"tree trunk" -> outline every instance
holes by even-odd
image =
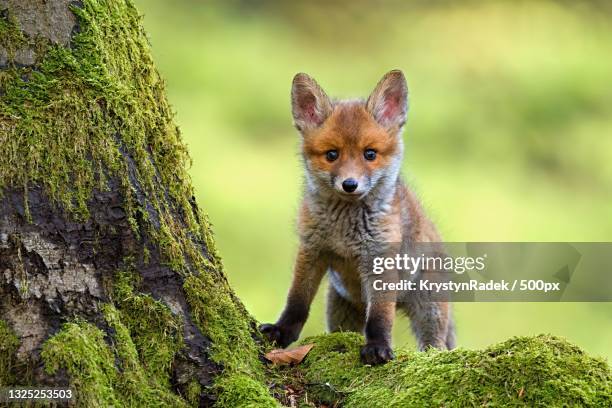
[[[173,120],[163,83],[153,65],[140,19],[130,0],[0,0],[0,386],[70,386],[77,392],[72,406],[277,406],[275,398],[289,405],[403,406],[554,405],[610,406],[612,402],[610,366],[560,339],[544,336],[511,340],[480,352],[464,350],[421,353],[399,351],[397,361],[375,368],[362,366],[358,358],[362,337],[355,334],[337,334],[311,339],[317,345],[298,368],[270,368],[261,363],[261,347],[254,321],[228,287],[206,217],[197,209],[187,171],[189,158]]]
[[[213,244],[207,220],[197,209],[186,169],[190,162],[166,99],[164,85],[152,63],[139,16],[130,1],[0,0],[0,336],[7,358],[0,361],[0,385],[75,385],[80,403],[122,406],[156,400],[172,405],[207,404],[219,398],[226,383],[236,380],[234,373],[247,377],[254,388],[261,387],[262,370],[253,336],[253,321],[229,289]],[[230,347],[241,351],[230,355]]]

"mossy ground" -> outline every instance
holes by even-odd
[[[588,356],[579,348],[560,338],[544,335],[533,337],[517,337],[481,350],[468,350],[438,351],[433,349],[423,353],[397,349],[397,359],[387,364],[375,367],[363,366],[359,360],[359,352],[364,337],[354,333],[338,333],[305,339],[304,343],[316,343],[314,347],[301,365],[294,368],[279,368],[276,375],[300,391],[303,406],[316,406],[320,405],[354,407],[461,407],[484,406],[490,407],[527,406],[555,407],[564,406],[598,407],[612,406],[612,373],[606,361]]]

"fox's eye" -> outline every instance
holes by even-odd
[[[372,161],[376,159],[377,153],[374,149],[366,149],[364,152],[364,158],[369,161]]]
[[[330,162],[332,162],[336,160],[339,156],[339,154],[337,150],[330,150],[326,152],[326,159]]]

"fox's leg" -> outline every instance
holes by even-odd
[[[396,310],[396,302],[368,302],[367,309],[366,324],[365,331],[366,343],[361,350],[361,359],[366,364],[375,365],[384,363],[395,358],[394,354],[391,347],[391,333]]]
[[[274,342],[281,347],[286,347],[294,341],[298,339],[301,331],[308,317],[310,306],[317,291],[323,275],[327,267],[326,261],[317,254],[313,254],[302,248],[300,248],[295,264],[292,284],[287,297],[286,305],[278,320],[275,324],[265,324],[260,326],[260,330],[270,341]]]
[[[396,294],[390,290],[382,294],[377,292],[372,285],[372,277],[369,262],[361,265],[360,273],[362,281],[362,292],[365,296],[367,302],[366,309],[366,323],[364,332],[365,336],[366,344],[362,347],[360,355],[363,363],[371,365],[383,364],[395,358],[394,354],[391,347],[392,341],[392,329],[396,312]],[[388,282],[396,282],[398,278],[397,270],[389,270],[385,272],[384,279]],[[369,250],[368,253],[379,253],[375,250]]]
[[[411,325],[417,341],[418,348],[422,351],[429,347],[441,349],[448,349],[454,347],[454,326],[450,314],[450,303],[444,302],[437,302],[430,300],[416,297],[401,305],[402,310],[407,313],[411,321]]]
[[[339,294],[332,284],[329,285],[327,300],[327,326],[329,332],[346,331],[352,331],[362,333],[365,325],[365,305],[361,304],[357,305],[347,300]]]

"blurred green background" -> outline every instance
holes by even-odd
[[[393,67],[403,69],[408,79],[412,102],[405,134],[406,150],[404,173],[448,241],[612,241],[612,13],[605,2],[540,1],[489,2],[312,1],[308,2],[156,0],[137,0],[158,66],[167,81],[169,95],[193,160],[191,171],[199,205],[209,213],[230,281],[250,311],[262,322],[274,321],[283,307],[297,245],[295,221],[302,185],[297,133],[292,127],[289,101],[290,81],[296,72],[304,71],[315,77],[331,96],[367,96],[381,76]],[[481,303],[455,305],[459,346],[476,348],[516,335],[546,332],[564,336],[592,353],[612,359],[612,304],[564,303],[553,304]],[[303,335],[323,332],[324,290],[320,291]],[[414,347],[406,319],[396,322],[395,345]]]

